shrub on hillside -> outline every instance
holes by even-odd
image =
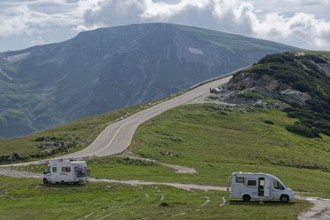
[[[270,120],[265,120],[264,123],[272,125],[274,125],[274,122]]]
[[[0,155],[0,163],[8,163],[20,161],[28,159],[29,158],[25,155],[21,155],[17,153],[13,152],[15,153],[13,153],[9,155]]]
[[[318,131],[312,128],[311,128],[299,123],[295,123],[297,124],[287,126],[286,129],[291,132],[305,137],[312,138],[316,137],[321,138]]]

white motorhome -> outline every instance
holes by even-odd
[[[294,193],[291,189],[286,187],[281,181],[280,179],[272,175],[263,173],[238,172],[233,172],[231,177],[230,192],[231,198],[243,199],[245,201],[258,200],[267,201],[274,200],[278,200],[282,202],[286,202],[290,201],[294,199]]]
[[[69,159],[57,159],[53,160],[50,160],[47,168],[43,176],[43,182],[44,184],[53,183],[74,183],[76,184],[89,181],[88,180],[88,174],[87,165],[85,161],[76,161]]]

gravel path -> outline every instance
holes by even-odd
[[[299,220],[314,220],[320,219],[329,220],[330,218],[330,199],[324,199],[315,197],[311,197],[301,196],[297,195],[296,198],[298,199],[310,201],[312,204],[313,202],[313,207],[305,212],[301,213],[300,214],[298,217]]]
[[[178,183],[156,182],[148,182],[137,180],[121,180],[101,179],[89,178],[89,182],[101,182],[114,183],[125,184],[133,186],[150,185],[162,185],[169,186],[186,190],[194,190],[192,189],[203,190],[226,191],[227,189],[226,187],[214,186],[209,185],[187,184]],[[324,199],[315,197],[311,197],[295,195],[296,199],[304,200],[309,201],[313,204],[313,207],[305,212],[301,213],[298,217],[299,220],[320,220],[318,219],[326,220],[330,220],[330,199]],[[6,168],[0,168],[0,175],[13,177],[20,178],[33,178],[40,179],[41,183],[42,174],[39,174],[22,171],[13,170],[5,167]],[[224,198],[224,202],[221,206],[226,202]]]
[[[21,171],[14,170],[10,168],[4,167],[5,168],[0,168],[0,176],[7,176],[19,178],[32,178],[41,179],[43,175],[42,174],[38,174],[29,172]]]

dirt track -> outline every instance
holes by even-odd
[[[329,220],[330,218],[330,199],[324,199],[315,197],[297,196],[295,197],[298,199],[300,199],[310,201],[312,204],[313,202],[313,207],[309,210],[305,212],[300,214],[298,217],[299,220],[303,220],[320,219]]]
[[[201,190],[209,190],[222,191],[226,191],[226,187],[214,186],[207,185],[187,184],[176,183],[158,182],[148,182],[136,180],[125,180],[127,181],[122,180],[100,179],[90,178],[89,181],[92,182],[104,182],[113,183],[126,184],[134,186],[143,185],[161,185],[170,186],[186,190],[196,189]],[[305,212],[300,214],[298,217],[299,220],[308,220],[313,219],[317,220],[322,219],[326,220],[330,219],[330,199],[323,199],[315,197],[309,197],[296,195],[296,199],[305,200],[309,201],[313,203],[313,207],[309,210]],[[13,170],[9,168],[0,168],[0,175],[13,177],[20,178],[36,178],[41,180],[42,174],[39,174],[27,172]]]

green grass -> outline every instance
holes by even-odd
[[[312,55],[320,55],[330,58],[330,51],[304,51],[305,54]]]
[[[197,170],[197,174],[177,174],[171,169],[155,163],[137,161],[114,157],[107,157],[94,159],[88,162],[92,177],[125,180],[132,180],[132,179],[149,181],[193,183],[225,186],[228,182],[228,176],[235,171],[265,172],[270,173],[282,179],[286,185],[304,194],[330,198],[330,191],[329,187],[330,181],[330,163],[328,159],[330,155],[330,137],[309,139],[288,132],[285,128],[288,124],[292,124],[296,120],[286,117],[285,113],[273,110],[267,111],[258,111],[242,113],[238,112],[225,112],[217,109],[217,105],[191,105],[177,108],[169,111],[143,124],[137,131],[132,141],[132,145],[125,154],[132,153],[162,162],[192,167]],[[269,124],[270,120],[274,124]]]
[[[160,102],[162,102],[179,95],[183,92],[178,92],[162,99],[147,103],[142,103],[96,116],[89,117],[52,128],[38,132],[23,137],[6,139],[7,138],[0,138],[0,164],[6,164],[27,161],[39,160],[51,157],[70,153],[78,151],[89,146],[104,129],[108,125],[116,121],[129,116],[137,112],[145,109]],[[54,142],[72,143],[72,147],[63,149],[57,145],[52,151],[46,153],[47,144]],[[19,158],[14,158],[12,154],[17,154]],[[2,122],[1,113],[0,115],[0,123]],[[7,160],[4,160],[4,156]]]
[[[193,182],[226,186],[228,176],[235,171],[265,172],[274,174],[280,178],[289,186],[295,190],[308,192],[320,196],[330,198],[330,190],[328,186],[330,182],[330,140],[329,136],[311,139],[296,135],[287,131],[286,126],[294,123],[295,119],[288,118],[285,113],[273,110],[265,111],[256,110],[251,112],[225,112],[217,109],[217,105],[188,105],[171,110],[143,124],[136,132],[129,150],[135,154],[163,162],[191,167],[197,170],[198,174],[172,174],[170,179],[174,181]],[[154,179],[164,175],[168,176],[168,172],[164,171]],[[274,124],[264,123],[271,120]]]
[[[105,157],[93,159],[88,162],[92,177],[125,180],[141,180],[148,181],[194,183],[200,184],[224,186],[228,184],[228,178],[232,172],[239,171],[261,172],[270,173],[278,177],[289,187],[304,194],[330,198],[330,163],[328,159],[330,155],[330,137],[324,135],[320,138],[307,138],[296,135],[287,131],[286,126],[294,123],[296,119],[288,118],[285,113],[274,110],[263,111],[256,109],[252,111],[243,113],[238,111],[222,111],[220,106],[207,104],[208,105],[193,105],[183,106],[169,111],[141,125],[137,131],[128,150],[123,154],[124,158],[118,158],[117,156]],[[162,166],[158,163],[143,162],[125,158],[129,154],[134,154],[162,162],[195,168],[198,172],[194,174],[179,174],[169,168]],[[274,124],[269,124],[270,120]]]
[[[310,206],[308,202],[304,201],[295,201],[294,203],[282,204],[278,202],[265,202],[263,206],[256,202],[247,203],[240,201],[232,201],[219,208],[219,205],[223,202],[222,195],[228,200],[228,194],[224,192],[191,190],[191,191],[182,190],[170,187],[160,186],[134,186],[103,183],[88,183],[84,185],[42,185],[40,180],[28,179],[23,180],[14,178],[0,176],[1,183],[0,188],[0,219],[75,219],[86,217],[85,219],[96,219],[106,217],[106,219],[139,219],[143,218],[148,219],[231,219],[235,218],[248,219],[252,216],[256,219],[266,219],[270,217],[278,219],[296,219],[298,213]]]
[[[330,137],[309,139],[288,132],[285,128],[288,124],[294,123],[296,119],[288,118],[284,112],[272,110],[264,111],[256,109],[250,112],[228,111],[223,111],[219,105],[205,104],[178,107],[158,116],[140,126],[133,139],[131,147],[121,157],[115,156],[92,159],[88,161],[91,177],[124,180],[137,180],[163,182],[174,182],[191,183],[224,186],[228,183],[228,176],[235,171],[266,172],[279,177],[285,184],[301,194],[330,198],[330,174],[329,169]],[[42,186],[40,180],[25,179],[21,181],[6,177],[0,177],[1,183],[0,217],[5,219],[9,216],[18,219],[25,217],[43,219],[50,215],[56,218],[70,219],[82,217],[91,214],[90,219],[100,218],[110,214],[109,219],[156,218],[166,219],[170,218],[179,219],[231,219],[235,218],[248,219],[251,215],[261,220],[271,216],[278,219],[295,219],[300,212],[308,208],[311,204],[306,201],[297,200],[293,203],[283,204],[276,202],[268,202],[262,206],[258,202],[246,203],[236,200],[228,202],[224,207],[219,207],[222,194],[228,200],[228,192],[204,192],[196,190],[186,191],[164,186],[151,186],[135,187],[117,184],[97,183],[89,183],[78,187],[68,185]],[[151,162],[132,160],[124,157],[131,154],[135,154],[162,162],[192,167],[197,170],[197,174],[177,174],[172,169],[162,166],[157,162]],[[28,167],[27,170],[41,173],[43,167]],[[210,197],[211,201],[207,206],[199,206],[205,202],[205,196]],[[165,199],[160,201],[161,196],[158,190],[164,195]]]
[[[90,117],[84,119],[46,130],[26,136],[18,138],[6,139],[0,139],[0,155],[11,155],[16,153],[23,157],[23,161],[40,159],[56,155],[62,154],[61,149],[57,148],[56,152],[50,154],[41,152],[38,146],[43,144],[47,141],[53,141],[72,142],[75,146],[65,151],[67,153],[77,151],[86,147],[96,138],[107,125],[116,120],[120,119],[120,117],[126,117],[149,106],[148,104],[142,104],[104,114],[98,116]],[[13,161],[4,161],[1,163],[17,162],[19,161],[11,160]],[[41,136],[46,141],[37,141]]]

